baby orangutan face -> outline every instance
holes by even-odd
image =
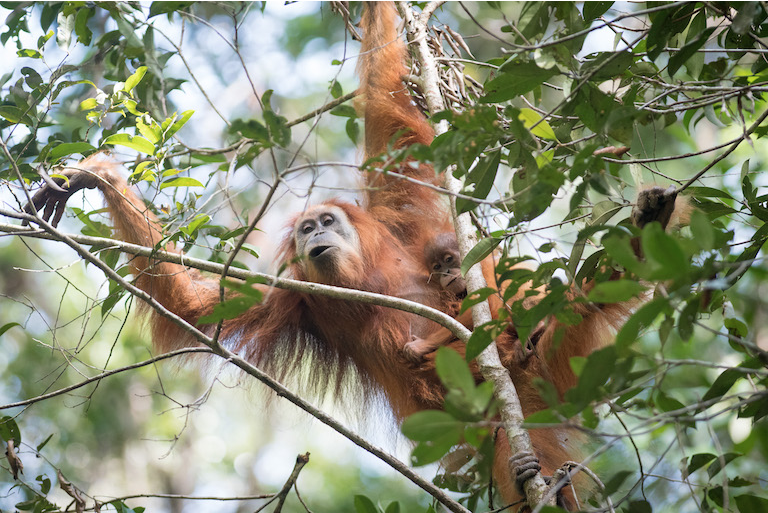
[[[430,272],[430,279],[435,280],[439,284],[440,288],[454,294],[457,298],[462,298],[466,296],[466,283],[461,275],[460,268],[461,261],[456,236],[452,233],[447,232],[439,235],[425,247],[425,262]]]

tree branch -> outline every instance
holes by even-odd
[[[477,358],[477,362],[484,379],[493,383],[495,396],[499,400],[501,421],[513,453],[534,451],[528,432],[521,427],[524,418],[522,409],[516,389],[506,368],[502,365],[496,345],[492,342]],[[417,18],[407,3],[399,1],[397,5],[401,15],[405,21],[407,37],[410,44],[414,58],[418,61],[421,72],[422,91],[431,115],[446,109],[440,93],[437,64],[427,41],[427,19]],[[472,247],[478,243],[468,212],[458,216],[455,203],[455,196],[451,196],[451,206],[461,255],[463,259]],[[534,477],[525,482],[525,493],[529,506],[534,507],[542,502],[548,487],[541,474],[537,473]],[[468,295],[487,286],[480,265],[475,264],[466,274]],[[488,301],[483,301],[473,307],[473,326],[480,326],[492,320],[492,315]],[[448,170],[445,174],[446,188],[454,194],[460,192],[461,183]],[[435,128],[438,135],[448,131],[447,121],[443,120]],[[434,12],[434,7],[430,8],[431,4],[424,8],[424,12]]]
[[[447,328],[459,338],[466,341],[472,333],[454,318],[441,311],[410,300],[369,292],[273,276],[268,274],[230,267],[224,275],[224,264],[212,262],[154,248],[129,243],[113,239],[61,233],[51,234],[44,231],[0,222],[0,233],[49,240],[61,241],[65,238],[80,245],[87,245],[115,249],[128,254],[147,257],[160,261],[173,263],[231,278],[255,281],[274,287],[301,293],[318,294],[338,299],[349,300],[391,308],[422,316]],[[37,218],[29,215],[0,209],[0,215],[36,222]],[[143,293],[138,297],[145,299]]]
[[[683,191],[690,186],[708,171],[734,151],[742,141],[747,140],[749,137],[760,125],[768,116],[768,108],[751,126],[744,131],[740,137],[733,141],[732,145],[724,152],[713,160],[693,177],[675,191],[678,193]]]
[[[282,488],[276,496],[278,502],[273,511],[273,513],[280,513],[288,494],[293,486],[294,486],[299,474],[303,468],[309,461],[309,452],[298,455],[296,459],[295,465],[289,477],[284,484]]]

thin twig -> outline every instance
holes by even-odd
[[[678,188],[676,192],[679,193],[683,191],[695,182],[708,171],[733,152],[743,140],[746,140],[760,125],[768,116],[768,109],[766,109],[756,121],[734,141],[728,149],[711,162],[702,170],[684,184]]]
[[[278,501],[273,513],[280,513],[288,494],[298,478],[299,474],[303,468],[309,461],[309,452],[305,453],[305,454],[297,456],[295,465],[289,477],[286,481],[281,489],[276,496]]]
[[[100,381],[111,376],[151,365],[163,360],[191,354],[212,354],[211,349],[206,347],[189,347],[176,350],[154,357],[144,361],[128,365],[115,369],[103,372],[79,382],[63,388],[25,400],[6,404],[0,406],[0,410],[26,406],[68,393],[88,385],[92,383]]]

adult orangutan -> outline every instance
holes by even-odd
[[[399,419],[426,407],[440,407],[442,391],[433,373],[415,372],[405,364],[400,350],[413,333],[426,336],[432,328],[420,317],[396,310],[275,289],[268,292],[265,301],[238,318],[224,323],[221,339],[276,376],[283,376],[298,367],[309,354],[317,361],[311,368],[310,382],[327,384],[330,374],[340,382],[353,366],[369,391],[384,391]],[[337,200],[314,206],[293,218],[291,234],[282,243],[281,254],[294,278],[413,299],[440,308],[440,295],[427,284],[428,276],[413,248],[451,227],[445,203],[435,191],[376,172],[367,176],[365,204],[361,207]],[[396,133],[401,133],[397,146],[431,142],[433,130],[411,101],[399,78],[405,73],[404,47],[396,41],[394,6],[374,3],[364,14],[363,24],[367,29],[359,68],[365,105],[367,157],[381,153]],[[58,222],[68,197],[81,188],[98,188],[103,194],[117,233],[123,240],[152,247],[162,239],[158,221],[129,186],[114,164],[94,156],[60,173],[68,178],[66,193],[44,186],[33,198],[34,206],[48,219]],[[219,302],[218,283],[180,265],[137,257],[130,260],[138,286],[171,311],[193,325]],[[168,319],[152,313],[153,342],[159,350],[166,351],[193,344],[193,340]],[[404,166],[402,172],[423,182],[437,182],[433,168],[423,166]]]
[[[270,289],[262,302],[235,319],[224,322],[220,340],[278,379],[300,368],[309,373],[308,383],[324,387],[333,379],[338,387],[352,370],[364,390],[384,396],[398,420],[419,410],[441,407],[445,391],[436,376],[430,361],[416,367],[403,356],[404,346],[414,338],[437,337],[461,350],[461,345],[444,335],[435,323],[398,310],[278,289]],[[444,200],[431,189],[378,172],[367,175],[363,207],[335,200],[312,207],[294,217],[291,231],[282,244],[282,261],[289,265],[291,277],[415,300],[448,312],[453,306],[432,282],[422,260],[424,245],[452,228]],[[405,49],[396,32],[394,6],[387,2],[368,4],[361,23],[364,33],[359,70],[365,112],[367,157],[379,155],[397,134],[395,147],[432,142],[432,128],[406,92],[400,77],[406,74]],[[554,349],[540,353],[546,364],[534,365],[520,356],[513,326],[498,339],[504,364],[510,369],[527,415],[546,406],[531,383],[538,375],[552,380],[561,391],[575,382],[567,360],[573,356],[587,354],[607,341],[597,334],[621,318],[620,307],[591,308],[581,305],[584,322],[568,328],[560,348],[553,348],[554,324],[539,334],[538,347]],[[43,217],[58,223],[67,200],[77,190],[96,187],[102,192],[117,233],[125,241],[152,247],[162,240],[160,225],[113,164],[94,157],[60,173],[68,177],[66,193],[44,185],[32,201]],[[136,285],[176,315],[194,325],[219,302],[219,283],[183,266],[136,256],[131,262]],[[544,474],[551,474],[572,456],[568,431],[535,430],[530,434]],[[194,344],[193,338],[166,318],[150,312],[154,344],[160,352]],[[505,497],[511,501],[520,497],[507,463],[510,453],[504,435],[498,437],[495,473]],[[400,172],[420,181],[436,183],[439,179],[429,165],[402,165]],[[523,458],[521,468],[525,471],[538,464]],[[492,265],[486,275],[493,280]],[[213,326],[201,327],[210,334]],[[310,357],[313,365],[302,364]]]

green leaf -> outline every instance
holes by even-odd
[[[126,291],[118,284],[110,279],[109,284],[109,293],[101,304],[100,311],[101,317],[103,320],[106,316],[122,298],[125,294]]]
[[[43,31],[47,31],[55,19],[58,12],[63,6],[63,4],[44,3],[42,10],[40,14],[40,26]]]
[[[610,200],[604,200],[606,201],[601,201],[594,205],[591,218],[589,224],[592,225],[603,225],[620,211],[625,206]]]
[[[603,250],[599,250],[586,258],[576,274],[574,282],[577,283],[584,283],[584,281],[590,279],[598,269],[598,264],[606,252]],[[581,256],[580,253],[576,261],[570,260],[568,266],[569,276],[573,276],[575,270],[574,268],[578,263],[578,259]],[[576,250],[576,246],[574,246],[574,250]],[[573,253],[571,257],[573,259]]]
[[[520,111],[519,118],[523,123],[526,128],[530,130],[533,135],[544,139],[553,140],[558,140],[554,132],[548,123],[537,112],[532,109],[526,108],[522,108]]]
[[[341,84],[335,79],[331,81],[331,83],[330,92],[333,98],[336,99],[342,96],[343,92],[343,90]]]
[[[188,233],[191,234],[195,232],[200,227],[209,221],[210,221],[210,216],[203,214],[198,214],[195,219],[192,220],[187,226]]]
[[[1,327],[0,328],[0,336],[1,336],[10,329],[16,326],[20,326],[22,325],[16,322],[12,322],[6,324]]]
[[[39,506],[39,499],[32,499],[34,500],[23,501],[14,505],[17,510],[26,511],[32,510]],[[44,501],[44,499],[41,500]]]
[[[144,114],[135,107],[139,104],[134,100],[130,99],[126,99],[122,104],[126,109],[130,113],[138,117],[142,116]]]
[[[119,500],[113,500],[106,504],[111,506],[115,509],[117,513],[145,513],[145,507],[138,507],[132,508],[128,507],[125,503]]]
[[[744,373],[734,369],[727,369],[719,375],[705,394],[701,400],[701,402],[706,402],[713,399],[722,397],[725,393],[727,393],[737,380],[744,377]]]
[[[492,429],[487,426],[475,425],[467,425],[464,431],[464,441],[468,444],[474,447],[482,450],[484,446],[487,447],[486,441],[489,439]],[[491,383],[483,383],[486,385],[491,385]],[[481,416],[478,420],[482,420]]]
[[[589,1],[583,3],[583,17],[585,22],[590,22],[595,19],[603,15],[612,6],[614,2],[610,1]]]
[[[607,235],[602,238],[601,242],[605,249],[606,254],[612,258],[627,270],[631,272],[639,274],[646,265],[639,261],[631,245],[629,237],[623,236]]]
[[[629,502],[625,513],[652,513],[653,509],[648,501],[642,500],[635,500]]]
[[[690,262],[677,241],[665,232],[659,223],[654,222],[649,224],[643,229],[641,237],[641,244],[645,257],[652,266],[651,274],[647,279],[656,280],[665,280],[678,278],[687,274],[690,266]]]
[[[654,398],[656,404],[662,411],[666,412],[680,410],[684,408],[684,405],[680,401],[669,396],[662,391],[658,391]]]
[[[666,9],[652,15],[652,25],[647,37],[647,47],[648,57],[653,61],[661,54],[670,39],[681,32],[688,26],[690,17],[696,7],[691,2],[677,7]]]
[[[689,225],[693,236],[693,240],[701,251],[707,251],[715,249],[716,236],[712,223],[702,211],[695,209],[690,216],[690,221]]]
[[[51,487],[51,483],[50,479],[43,475],[39,475],[41,476],[37,476],[36,481],[40,482],[41,493],[46,494],[50,491]]]
[[[132,95],[132,90],[140,83],[142,79],[145,75],[147,70],[147,66],[140,66],[125,82],[122,90]]]
[[[265,110],[263,116],[273,140],[279,145],[285,147],[291,142],[291,129],[287,125],[287,118],[280,116],[269,110]]]
[[[190,177],[180,177],[165,181],[160,185],[160,190],[162,190],[171,187],[205,187],[202,183],[195,179]]]
[[[399,513],[401,512],[401,508],[399,502],[396,501],[392,501],[387,507],[385,511],[385,513]]]
[[[465,357],[467,361],[471,361],[477,357],[484,350],[502,333],[502,327],[498,321],[492,321],[474,329],[472,334],[467,342],[466,347]]]
[[[98,102],[96,98],[89,98],[80,102],[79,109],[82,110],[91,110],[97,107],[98,106]]]
[[[760,497],[753,495],[742,495],[734,497],[739,513],[763,513],[768,511],[768,498]]]
[[[440,379],[447,389],[458,389],[469,393],[475,390],[475,382],[472,374],[465,359],[454,350],[446,347],[442,347],[437,350],[435,362],[437,373]]]
[[[22,67],[21,72],[25,77],[25,81],[29,87],[34,89],[39,87],[43,82],[42,78],[37,71],[32,68],[28,67]]]
[[[701,301],[699,297],[694,296],[687,300],[686,305],[680,313],[677,326],[679,336],[684,341],[689,341],[693,333],[694,326],[693,324],[697,317]]]
[[[77,10],[74,29],[78,37],[78,42],[79,42],[86,46],[90,45],[92,37],[92,31],[88,28],[87,23],[90,18],[94,16],[96,10],[92,8],[81,8]]]
[[[641,330],[651,325],[661,312],[672,310],[669,304],[669,299],[661,297],[653,300],[639,308],[627,321],[619,331],[616,337],[616,345],[620,347],[625,347],[637,339]]]
[[[246,120],[236,119],[231,124],[229,132],[234,134],[238,133],[244,137],[258,141],[266,144],[270,142],[269,133],[267,129],[264,125],[253,119]]]
[[[132,136],[128,134],[121,133],[117,134],[114,134],[106,138],[102,144],[106,144],[124,146],[148,155],[154,155],[155,147],[150,141],[143,137],[139,136]]]
[[[728,330],[730,334],[736,336],[741,337],[745,337],[748,335],[749,329],[747,325],[742,321],[738,319],[734,318],[724,318],[723,323],[724,327]]]
[[[595,59],[586,62],[581,71],[582,75],[593,73],[589,80],[596,82],[602,82],[624,74],[634,62],[634,56],[632,52],[628,51],[623,51],[619,52],[600,52]]]
[[[638,282],[631,280],[621,279],[623,280],[610,281],[597,284],[588,294],[588,299],[595,303],[615,303],[627,301],[638,296],[642,292],[647,288]]]
[[[196,112],[193,110],[187,110],[182,112],[181,116],[177,119],[175,114],[173,117],[174,121],[172,125],[165,131],[164,136],[165,140],[168,140],[180,130],[187,122],[192,116]]]
[[[42,59],[42,55],[39,51],[30,49],[21,49],[17,51],[17,55],[18,57],[22,57],[38,59]]]
[[[0,116],[12,123],[21,123],[31,127],[35,125],[35,120],[28,114],[17,107],[11,106],[0,106]]]
[[[414,414],[408,417],[403,423],[401,429],[402,433],[411,440],[422,442],[435,440],[447,433],[455,434],[456,444],[460,440],[463,427],[463,423],[457,420],[452,416],[446,412],[437,410],[425,410]]]
[[[360,134],[360,126],[357,120],[351,118],[346,121],[345,128],[346,133],[351,141],[355,144],[359,144]]]
[[[84,235],[102,237],[112,237],[112,232],[111,227],[103,223],[98,222],[91,219],[90,215],[94,213],[94,212],[87,213],[80,209],[73,207],[72,209],[78,219],[82,222],[84,226],[81,231]],[[54,174],[53,177],[58,176]]]
[[[525,2],[523,6],[518,22],[519,32],[526,38],[530,39],[542,36],[547,28],[551,17],[549,6],[541,2]]]
[[[540,68],[532,62],[527,61],[511,60],[504,64],[500,69],[499,75],[485,84],[485,96],[480,100],[487,103],[496,103],[510,100],[529,92],[550,78],[559,73],[558,68],[546,69]]]
[[[715,454],[703,453],[697,453],[690,458],[690,462],[687,467],[687,475],[691,474],[697,470],[703,467],[716,458]]]
[[[53,148],[48,154],[46,160],[54,160],[76,153],[84,155],[97,149],[90,144],[85,142],[77,142],[75,143],[62,143]]]
[[[733,200],[733,196],[730,195],[727,190],[721,189],[716,189],[712,187],[688,187],[687,191],[695,198],[722,198],[726,199]]]
[[[356,513],[379,513],[378,509],[371,499],[366,496],[362,495],[354,495],[354,505]]]
[[[579,356],[572,356],[569,361],[570,366],[576,376],[580,376],[587,363],[587,358]]]
[[[536,424],[537,425],[558,425],[562,423],[562,417],[554,411],[550,409],[546,409],[534,413],[525,418],[523,426],[525,427]]]
[[[714,460],[707,470],[710,479],[714,477],[726,466],[732,461],[742,456],[741,454],[735,453],[725,453],[719,457]]]
[[[195,2],[189,1],[164,1],[160,2],[152,2],[150,6],[149,18],[162,14],[170,14],[179,11],[184,11]]]
[[[197,325],[214,324],[222,320],[233,319],[241,315],[250,309],[255,304],[259,303],[261,299],[247,296],[237,296],[215,305],[211,314],[201,317],[198,321]]]
[[[716,27],[710,27],[701,32],[697,37],[686,44],[671,56],[668,63],[668,72],[671,77],[680,69],[680,67],[684,64],[706,43],[710,36],[714,31]]]
[[[339,105],[330,111],[330,114],[341,117],[356,118],[358,117],[355,109],[350,105]]]
[[[16,447],[20,446],[22,441],[21,434],[18,426],[13,418],[9,416],[0,417],[0,437],[6,442],[13,440]]]
[[[468,253],[462,262],[461,269],[462,275],[466,275],[466,272],[474,265],[484,259],[493,252],[503,239],[499,238],[492,237],[488,238],[485,238],[479,241]]]
[[[493,294],[497,293],[499,291],[497,289],[490,287],[484,287],[473,292],[466,297],[462,302],[460,312],[463,312],[469,309],[473,306],[485,300]]]
[[[600,230],[604,224],[620,211],[621,206],[612,201],[606,200],[598,203],[593,207],[592,216],[588,224],[590,228],[580,231],[569,258],[567,268],[569,276],[573,276],[580,261],[588,239],[596,230]],[[581,276],[577,283],[579,283],[585,278],[584,274],[596,265],[599,254],[592,254],[584,263],[580,272]]]
[[[136,120],[136,127],[143,137],[144,137],[148,140],[154,145],[161,141],[161,136],[159,128],[157,124],[153,122],[151,127],[139,120]]]
[[[452,447],[461,442],[461,433],[456,433],[449,431],[428,442],[419,443],[416,448],[412,451],[411,458],[411,463],[415,466],[426,465],[440,460],[450,451]]]
[[[756,257],[758,253],[768,240],[768,224],[764,224],[754,233],[751,239],[754,242],[742,252],[735,260],[726,274],[726,278],[734,282],[744,274],[750,266],[752,260]],[[737,265],[742,262],[750,264],[743,266]]]
[[[44,441],[37,445],[36,450],[39,453],[51,439],[53,436],[53,434],[50,434]]]
[[[264,106],[263,117],[271,136],[271,139],[281,146],[286,146],[290,143],[291,137],[291,129],[287,125],[287,118],[277,115],[273,110],[271,104],[271,98],[273,94],[273,90],[266,90],[262,96],[262,102]]]
[[[581,373],[577,386],[567,391],[565,395],[566,400],[576,405],[585,406],[600,395],[600,390],[610,377],[616,364],[617,358],[616,347],[612,346],[608,346],[604,348],[594,352],[588,356],[585,366],[590,371]]]
[[[604,492],[605,496],[609,496],[613,494],[619,490],[628,477],[632,476],[636,472],[627,470],[623,470],[616,473],[605,483],[605,488]]]
[[[466,185],[474,185],[474,189],[471,193],[472,198],[486,199],[493,186],[497,173],[501,158],[501,152],[497,151],[483,157],[478,163],[469,173],[466,180]],[[456,203],[456,208],[459,213],[463,213],[472,209],[477,205],[473,201],[462,198],[457,198]]]

